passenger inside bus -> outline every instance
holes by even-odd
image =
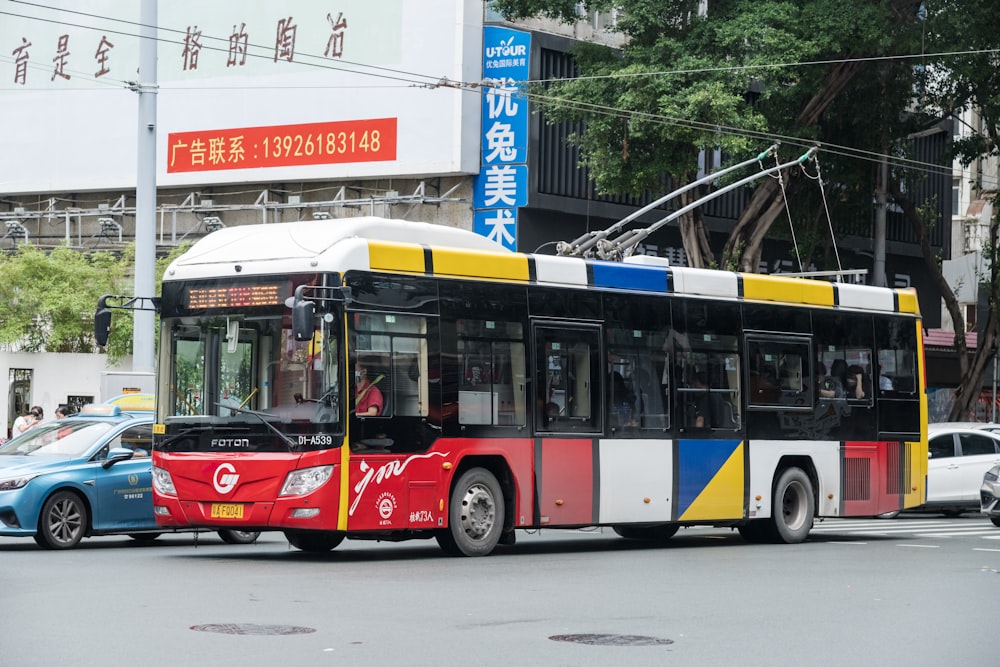
[[[707,382],[703,371],[697,371],[691,374],[689,382],[685,391],[685,425],[689,428],[703,429],[709,425],[709,398]]]
[[[612,419],[612,425],[619,428],[636,425],[635,417],[636,399],[635,393],[629,388],[622,374],[615,369],[611,375],[611,391],[609,397],[610,408],[609,412]]]
[[[819,393],[822,398],[833,398],[837,399],[846,398],[846,393],[847,365],[845,360],[841,358],[837,358],[832,362],[829,375],[825,375],[820,382]]]
[[[862,400],[870,398],[872,394],[871,380],[860,365],[852,364],[847,370],[846,388],[848,398]]]
[[[384,375],[377,375],[373,378],[368,377],[368,363],[360,358],[356,365],[355,379],[356,383],[356,415],[361,416],[377,416],[382,413],[384,402],[382,392],[376,385],[383,379]]]

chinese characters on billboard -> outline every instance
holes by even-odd
[[[517,208],[527,204],[527,164],[528,110],[527,97],[521,92],[529,77],[530,34],[496,26],[485,26],[484,31],[483,78],[491,83],[483,92],[481,152],[481,170],[474,182],[474,231],[503,245],[512,250],[516,249],[517,227]]]

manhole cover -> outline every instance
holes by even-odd
[[[571,642],[589,645],[612,646],[649,646],[674,644],[673,640],[646,636],[609,634],[565,634],[552,636],[548,639],[556,641]]]
[[[192,630],[203,632],[210,632],[233,635],[290,635],[314,633],[316,629],[302,626],[278,625],[243,624],[234,624],[223,623],[219,624],[205,624],[190,626]]]

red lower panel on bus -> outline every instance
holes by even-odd
[[[905,495],[909,489],[910,469],[910,449],[905,443],[894,441],[884,442],[847,442],[843,443],[842,516],[871,516],[902,509]]]
[[[542,439],[537,443],[536,460],[536,478],[538,505],[538,525],[591,525],[597,522],[596,500],[594,495],[595,459],[595,441],[590,439]]]

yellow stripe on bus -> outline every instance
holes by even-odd
[[[529,276],[528,256],[517,253],[497,253],[439,248],[432,248],[434,275],[465,277],[477,277],[502,280],[527,281]]]
[[[425,248],[419,245],[406,243],[396,243],[370,240],[368,244],[369,248],[369,263],[372,271],[397,271],[407,273],[417,273],[422,274],[426,272],[425,257]]]
[[[909,289],[897,290],[899,308],[899,312],[906,313],[919,314],[919,305],[916,290],[910,287]]]
[[[811,280],[754,274],[741,274],[743,285],[743,294],[746,299],[759,300],[765,300],[826,306],[834,306],[834,288],[832,284],[824,281]]]

